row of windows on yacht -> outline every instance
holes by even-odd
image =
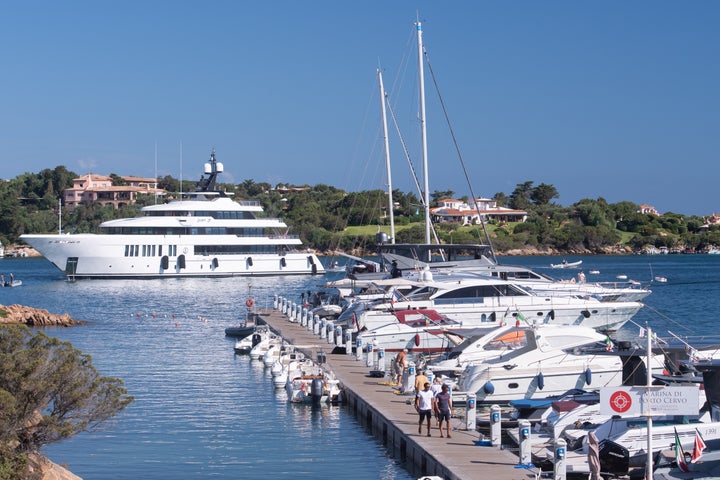
[[[236,219],[240,220],[251,219],[256,219],[255,215],[251,212],[245,211],[186,211],[169,210],[165,211],[151,211],[145,212],[146,216],[161,217],[192,217],[190,216],[199,217],[211,217],[215,219]]]
[[[201,256],[218,255],[240,255],[263,254],[277,254],[282,255],[287,251],[283,246],[267,245],[194,245],[192,254]],[[162,257],[164,254],[170,257],[174,257],[178,255],[177,245],[150,245],[146,244],[140,245],[136,244],[132,245],[125,245],[125,257]],[[186,250],[181,253],[188,253]]]
[[[291,235],[280,232],[269,232],[262,228],[235,228],[213,227],[137,227],[115,227],[105,228],[105,234],[130,235],[233,235],[241,237],[298,238],[298,235]]]

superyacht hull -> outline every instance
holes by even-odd
[[[212,277],[290,275],[323,273],[324,269],[318,257],[312,253],[287,250],[287,239],[280,243],[268,238],[260,245],[257,238],[245,238],[228,235],[134,235],[70,234],[64,235],[23,235],[22,239],[46,258],[67,276],[73,278],[148,278],[171,277]],[[256,250],[263,253],[224,254],[219,252],[209,253],[214,245],[234,245],[249,252]],[[275,249],[275,254],[266,252]]]

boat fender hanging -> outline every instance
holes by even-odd
[[[280,262],[282,267],[286,267],[287,265],[286,259],[284,257],[282,258],[281,258]]]
[[[537,380],[538,388],[542,391],[545,385],[543,372],[539,372],[537,375]]]
[[[581,312],[582,314],[585,318],[589,318],[591,315],[589,311],[588,310],[584,310]]]
[[[554,320],[555,318],[555,314],[554,309],[550,311],[549,314],[550,319]]]
[[[212,261],[212,266],[213,268],[217,268],[219,266],[219,262],[217,258],[213,258]]]
[[[484,385],[483,388],[483,390],[486,394],[490,395],[494,393],[495,389],[495,388],[492,382],[491,381],[487,381]]]
[[[418,333],[416,333],[414,339],[415,346],[419,346],[421,341],[420,336]]]
[[[250,297],[245,301],[246,306],[250,308],[254,306],[255,303],[252,297]]]
[[[317,265],[314,263],[312,263],[311,268],[312,275],[317,274]]]
[[[592,379],[592,372],[590,368],[587,368],[584,373],[585,377],[585,381],[587,385],[591,385]]]
[[[253,266],[253,261],[252,257],[247,257],[247,262],[248,266]]]
[[[308,256],[307,259],[310,265],[315,265],[315,264],[314,260],[312,256]]]

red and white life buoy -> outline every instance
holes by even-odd
[[[254,301],[251,297],[247,299],[245,303],[246,303],[246,306],[250,308],[254,306],[255,302]]]

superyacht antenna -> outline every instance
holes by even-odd
[[[182,198],[183,182],[183,172],[182,168],[183,160],[183,153],[182,142],[180,142],[180,188],[179,195],[180,199]]]

